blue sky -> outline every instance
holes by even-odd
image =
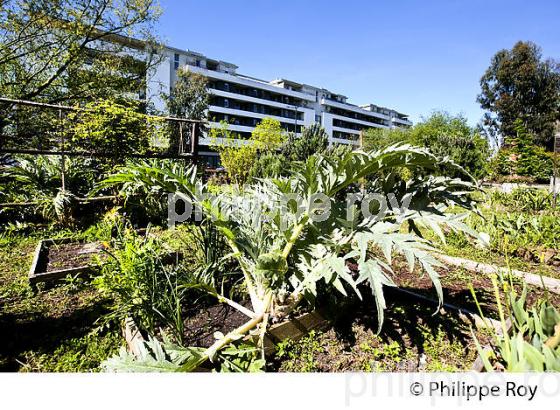
[[[393,108],[410,115],[415,122],[435,109],[443,109],[453,113],[463,113],[474,126],[483,114],[475,100],[479,90],[479,80],[495,52],[503,48],[511,48],[517,40],[532,40],[542,47],[544,56],[560,60],[560,0],[485,0],[428,0],[312,1],[300,0],[266,1],[232,0],[226,1],[160,0],[163,11],[158,33],[168,45],[198,51],[208,56],[237,64],[241,73],[269,80],[281,77],[326,88],[349,97],[349,102],[358,104],[373,103]]]

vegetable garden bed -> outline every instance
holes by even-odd
[[[226,333],[233,330],[247,321],[247,317],[240,312],[226,305],[220,304],[201,309],[185,321],[186,326],[185,337],[186,345],[193,345],[207,348],[215,341],[214,332]],[[271,326],[267,330],[264,340],[265,352],[270,357],[275,351],[275,344],[287,340],[298,340],[312,331],[327,328],[328,322],[319,311],[311,311],[297,316]],[[126,318],[123,327],[123,332],[129,352],[138,357],[141,350],[141,345],[145,343],[146,339],[132,318]],[[198,367],[197,371],[209,371],[209,366]],[[249,340],[250,336],[244,339]]]
[[[269,359],[268,371],[333,371],[380,370],[403,371],[445,370],[470,370],[477,362],[477,354],[470,330],[474,329],[479,341],[488,344],[487,328],[499,329],[499,323],[492,319],[484,319],[465,308],[445,303],[440,311],[434,315],[438,302],[428,296],[407,289],[392,288],[387,290],[388,303],[393,311],[379,338],[373,330],[377,327],[375,309],[373,301],[357,303],[344,303],[340,306],[304,313],[269,327],[264,341],[266,353]],[[185,345],[208,348],[215,341],[214,332],[226,333],[245,323],[249,319],[239,311],[224,303],[193,311],[185,321]],[[320,338],[321,346],[315,345],[315,352],[306,354],[318,354],[317,362],[310,368],[298,359],[288,364],[286,353],[280,353],[288,347],[297,350],[298,341],[307,346],[316,337]],[[128,318],[124,323],[123,332],[129,351],[137,357],[141,354],[141,346],[148,340],[140,331],[132,319]],[[435,355],[434,344],[444,345],[443,357],[435,364],[436,357],[429,358],[431,364],[426,362],[425,346],[418,338],[428,340]],[[209,371],[211,367],[203,366],[196,371]],[[335,350],[340,357],[329,357]],[[381,352],[384,347],[393,353]]]
[[[59,239],[47,239],[39,241],[35,252],[33,261],[28,275],[29,283],[33,286],[40,282],[46,282],[60,279],[68,275],[87,274],[92,272],[97,265],[96,257],[102,257],[103,246],[97,242],[87,243],[70,238],[61,238]]]
[[[309,372],[381,371],[404,372],[431,371],[464,371],[471,370],[476,362],[478,354],[471,332],[472,327],[478,340],[485,345],[489,343],[488,333],[479,317],[461,309],[447,305],[436,314],[437,301],[395,288],[387,291],[387,316],[380,334],[376,334],[377,324],[375,310],[371,304],[358,302],[344,306],[332,317],[332,321],[324,331],[313,331],[298,341],[286,341],[277,345],[277,349],[268,369],[270,371]],[[487,321],[489,326],[498,326],[496,321]]]

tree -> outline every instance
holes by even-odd
[[[379,149],[384,148],[396,143],[410,141],[411,138],[410,129],[396,128],[368,128],[363,133],[363,149],[368,150]]]
[[[136,92],[145,87],[146,73],[156,61],[155,56],[155,40],[151,33],[159,14],[159,9],[154,0],[6,0],[0,6],[0,95],[27,100],[37,100],[53,103],[70,103],[110,97],[126,92]]]
[[[220,160],[226,171],[231,181],[240,185],[244,184],[248,177],[251,169],[257,157],[257,151],[255,145],[250,141],[244,141],[235,133],[230,130],[227,122],[221,121],[219,127],[211,128],[209,134],[211,142],[211,146],[219,153]]]
[[[508,181],[525,180],[540,182],[548,182],[553,173],[553,164],[554,158],[552,153],[546,152],[544,148],[534,144],[534,137],[528,133],[521,120],[517,119],[514,123],[516,133],[515,137],[510,138],[508,146],[500,149],[490,165],[492,172],[492,177],[498,180],[506,176]]]
[[[154,0],[0,0],[0,96],[18,99],[72,105],[142,93],[145,89],[147,75],[162,56],[156,53],[158,47],[152,34],[153,26],[159,15],[159,9]],[[15,107],[11,104],[1,104],[0,109],[0,134],[5,134],[5,130],[17,128],[17,132],[12,132],[1,144],[19,146],[23,144],[39,147],[43,146],[42,136],[52,132],[58,121],[58,115],[55,111],[39,110],[33,107]]]
[[[289,133],[287,141],[281,146],[281,153],[288,159],[292,161],[304,161],[312,155],[325,152],[328,147],[328,136],[324,129],[317,122],[309,127],[305,127],[302,132],[300,137],[293,133]]]
[[[238,184],[244,184],[250,175],[252,169],[261,157],[266,163],[266,168],[278,168],[269,162],[276,163],[274,155],[285,140],[285,133],[279,121],[271,118],[264,118],[254,129],[249,140],[243,140],[238,134],[231,131],[227,122],[222,121],[220,127],[210,129],[211,145],[219,152],[220,159],[232,181]],[[255,176],[261,176],[253,174]]]
[[[209,94],[207,88],[207,78],[199,74],[184,70],[180,70],[177,75],[178,77],[170,96],[164,96],[169,114],[175,117],[199,120],[206,120],[209,98]]]
[[[422,147],[426,147],[435,155],[441,157],[448,157],[467,171],[473,176],[477,178],[483,177],[487,172],[486,167],[490,152],[488,142],[477,130],[469,126],[466,117],[460,114],[454,115],[441,111],[435,111],[428,118],[424,118],[410,130],[412,144]],[[448,170],[447,175],[462,177],[462,173]]]
[[[466,118],[461,115],[452,115],[443,111],[436,111],[409,129],[369,129],[364,134],[364,145],[366,149],[381,149],[396,143],[408,143],[416,146],[428,148],[431,152],[440,157],[448,157],[467,171],[474,177],[479,178],[486,174],[486,165],[490,153],[487,140],[475,129],[469,126]],[[465,177],[464,172],[456,169],[441,169],[436,172],[459,177]]]
[[[279,149],[286,137],[285,131],[281,127],[280,121],[271,118],[265,117],[257,125],[252,132],[250,140],[254,143],[258,151],[265,153],[273,152]]]
[[[516,136],[515,120],[520,119],[529,133],[534,135],[536,143],[550,150],[553,148],[553,129],[555,121],[560,120],[560,65],[552,59],[542,60],[542,50],[534,43],[521,41],[516,43],[511,50],[500,50],[494,56],[489,67],[480,80],[481,92],[477,99],[483,109],[488,110],[483,119],[483,125],[492,133],[500,135],[503,142]]]
[[[288,176],[292,170],[295,162],[304,162],[311,156],[317,154],[326,153],[328,149],[328,136],[322,127],[317,123],[304,128],[300,136],[298,136],[294,133],[289,133],[286,139],[279,148],[279,152],[273,151],[259,155],[250,172],[250,177],[255,178],[267,178],[283,176]]]
[[[207,119],[207,112],[209,100],[209,94],[207,88],[207,79],[202,75],[183,70],[178,71],[178,78],[170,95],[164,95],[168,112],[173,117],[190,119],[203,121]],[[192,128],[186,127],[180,123],[170,123],[170,141],[169,148],[170,152],[177,152],[181,138],[185,141],[185,135],[190,135]],[[203,132],[205,129],[202,124],[198,124],[198,132]]]

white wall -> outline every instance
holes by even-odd
[[[171,68],[172,62],[169,55],[165,55],[161,62],[148,73],[146,95],[147,101],[152,103],[157,110],[164,111],[166,108],[165,103],[161,96],[162,93],[169,94],[171,85]]]

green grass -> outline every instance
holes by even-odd
[[[98,371],[100,362],[117,351],[122,343],[118,330],[114,328],[99,329],[98,319],[106,310],[107,303],[88,282],[75,279],[64,281],[48,289],[41,285],[38,293],[34,294],[28,285],[27,276],[37,241],[42,238],[57,236],[68,236],[68,232],[36,231],[27,236],[14,234],[0,236],[0,328],[2,328],[2,338],[0,342],[0,371]]]

